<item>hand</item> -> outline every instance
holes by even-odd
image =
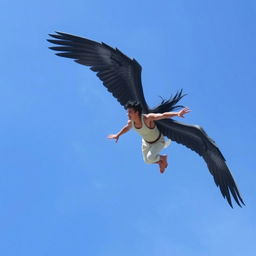
[[[119,136],[115,134],[110,134],[110,136],[109,134],[107,138],[111,139],[115,139],[116,144],[118,142]]]
[[[190,109],[186,107],[187,108],[184,108],[178,112],[178,116],[184,118],[184,115],[192,111]]]

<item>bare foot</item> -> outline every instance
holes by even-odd
[[[158,162],[154,162],[158,164],[159,164],[160,172],[163,173],[164,173],[164,172],[168,165],[167,160],[167,155],[160,155],[160,160]]]
[[[160,161],[159,165],[160,169],[160,173],[164,173],[165,169],[165,167],[163,161]]]
[[[167,162],[167,155],[161,155],[160,158],[159,165],[161,174],[162,172],[163,174],[165,170],[168,165]]]
[[[167,155],[163,155],[162,154],[161,159],[163,163],[165,168],[167,168],[168,164],[167,159]]]

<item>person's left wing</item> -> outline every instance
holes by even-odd
[[[238,205],[241,207],[241,203],[244,204],[243,200],[240,194],[236,184],[226,164],[225,159],[219,149],[215,143],[205,132],[200,126],[194,125],[189,125],[178,122],[171,119],[164,119],[156,121],[157,126],[161,133],[176,142],[182,144],[187,147],[194,151],[204,158],[209,170],[213,177],[216,184],[219,188],[224,198],[226,198],[230,206],[233,207],[232,205],[230,192]]]
[[[144,97],[141,79],[141,71],[142,69],[140,65],[135,59],[131,59],[118,50],[111,47],[104,43],[100,43],[84,38],[61,32],[57,32],[49,35],[55,39],[48,39],[48,41],[59,46],[49,48],[56,51],[60,51],[60,53],[56,53],[56,55],[73,59],[78,63],[86,66],[90,66],[92,71],[97,72],[97,76],[102,80],[103,84],[119,102],[123,107],[129,101],[136,101],[140,103],[144,113],[148,113],[148,107]]]

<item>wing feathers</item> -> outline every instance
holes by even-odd
[[[138,101],[142,104],[143,112],[148,114],[148,107],[144,97],[141,81],[141,67],[137,61],[131,59],[122,53],[119,49],[115,49],[104,43],[99,43],[95,41],[61,32],[56,32],[56,34],[49,34],[53,39],[48,39],[49,42],[58,46],[48,47],[52,50],[57,51],[56,55],[62,57],[71,58],[78,63],[90,67],[92,71],[96,72],[98,77],[101,79],[104,85],[123,106],[129,101]]]
[[[141,81],[141,67],[135,59],[131,59],[124,54],[119,49],[115,49],[104,43],[99,43],[95,41],[61,32],[57,32],[49,35],[54,39],[47,39],[51,43],[58,46],[48,47],[58,53],[55,54],[61,57],[72,58],[76,62],[85,66],[89,66],[92,71],[96,72],[96,74],[110,93],[124,106],[129,101],[136,101],[140,102],[144,113],[148,113],[148,107],[144,97]],[[197,126],[182,124],[169,119],[156,121],[159,129],[164,135],[177,142],[184,145],[202,156],[207,164],[208,168],[214,179],[216,185],[219,187],[222,194],[227,200],[232,208],[231,194],[239,206],[244,203],[233,178],[225,162],[225,159],[215,143],[205,132],[201,127]]]
[[[80,42],[84,44],[97,45],[99,45],[99,43],[95,41],[91,40],[81,37],[65,33],[61,32],[56,32],[56,34],[48,34],[52,37],[57,39],[73,41],[74,42]]]
[[[160,120],[156,122],[158,127],[161,132],[172,140],[184,145],[197,153],[204,158],[209,170],[213,177],[215,183],[219,188],[224,198],[226,198],[230,206],[233,207],[231,199],[231,195],[232,195],[237,204],[241,207],[241,204],[244,204],[243,200],[241,196],[229,169],[226,164],[225,159],[219,149],[215,143],[206,133],[201,127],[194,125],[188,125],[177,122],[171,119],[166,119],[164,120]]]

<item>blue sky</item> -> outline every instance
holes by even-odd
[[[256,72],[255,74],[256,44],[255,28],[256,6],[254,1],[209,0],[140,1],[40,1],[11,2],[4,0],[0,2],[1,42],[0,54],[1,76],[0,98],[1,134],[0,153],[1,157],[0,186],[0,255],[11,256],[93,255],[97,256],[134,255],[162,256],[169,255],[234,255],[254,256],[256,251],[255,239],[256,235],[255,164],[254,136],[256,120],[254,110]],[[231,209],[222,197],[202,159],[193,152],[182,146],[174,143],[164,151],[169,155],[169,167],[164,175],[160,175],[157,166],[145,164],[142,159],[140,138],[132,131],[121,137],[117,144],[105,138],[110,133],[118,132],[127,121],[126,112],[107,91],[92,71],[70,60],[57,57],[48,49],[48,32],[61,31],[105,42],[137,60],[143,67],[142,78],[145,96],[150,106],[158,104],[161,96],[168,97],[182,87],[188,95],[181,102],[192,109],[183,122],[201,125],[216,142],[224,155],[246,203],[246,207]]]

